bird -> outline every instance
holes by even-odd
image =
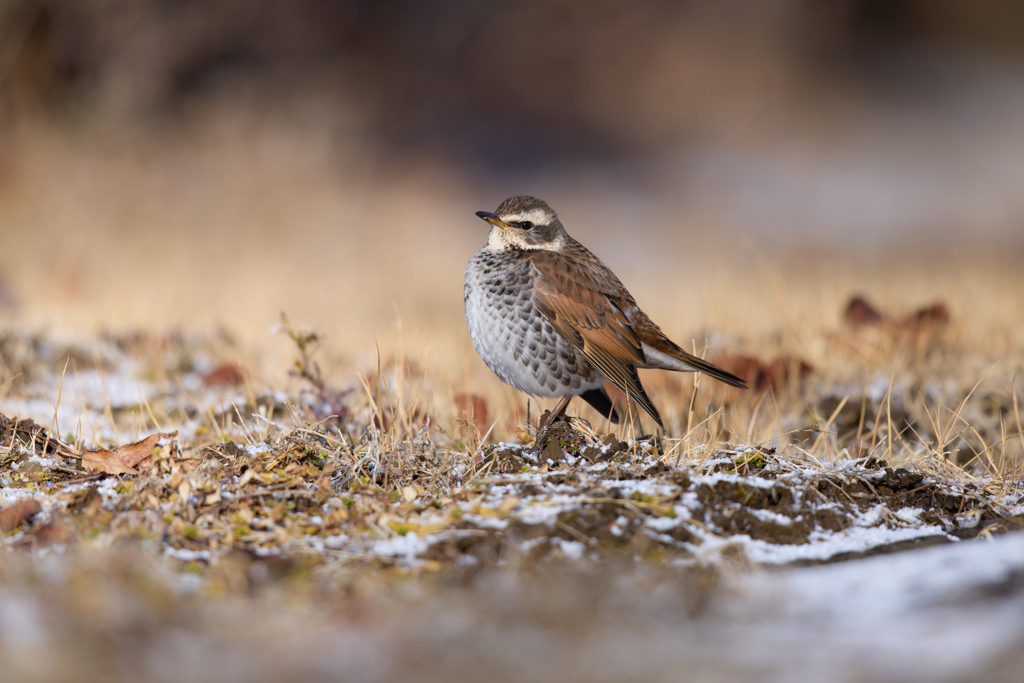
[[[572,398],[579,396],[613,424],[620,420],[604,384],[607,379],[646,412],[664,430],[663,419],[639,380],[637,368],[653,368],[687,372],[701,372],[734,387],[747,388],[744,380],[680,348],[643,311],[616,275],[593,253],[568,234],[556,213],[542,200],[529,196],[514,196],[502,202],[494,212],[478,211],[476,215],[491,225],[486,244],[472,256],[465,270],[464,305],[471,338],[478,355],[502,382],[535,397],[561,399],[538,427],[538,437],[563,414]]]

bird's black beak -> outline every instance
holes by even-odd
[[[489,223],[498,227],[509,228],[509,225],[498,218],[496,214],[484,211],[477,211],[476,215]]]

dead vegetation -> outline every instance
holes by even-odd
[[[78,426],[65,443],[29,418],[3,417],[3,478],[8,546],[37,549],[55,544],[89,545],[99,538],[157,538],[160,555],[204,573],[226,555],[272,556],[321,568],[356,565],[371,571],[399,567],[404,571],[461,572],[515,561],[516,566],[567,560],[604,562],[619,558],[688,565],[713,562],[725,545],[754,562],[823,561],[909,542],[939,542],[1017,529],[1021,521],[1020,433],[1009,431],[1020,418],[1016,394],[1003,398],[976,385],[953,407],[929,399],[930,387],[880,386],[840,396],[810,371],[777,376],[779,383],[746,393],[718,388],[706,398],[699,383],[690,392],[684,433],[641,436],[636,422],[606,436],[582,419],[559,422],[535,449],[501,439],[532,443],[531,425],[497,429],[485,396],[457,394],[447,416],[437,419],[437,400],[422,395],[432,380],[407,358],[393,359],[337,388],[325,379],[317,359],[318,335],[295,329],[284,319],[281,328],[295,349],[293,394],[237,384],[254,373],[227,361],[223,345],[141,337],[110,340],[98,369],[104,376],[104,404],[79,400]],[[58,359],[84,353],[53,345],[30,358],[4,357],[7,368],[33,364],[58,368]],[[69,381],[65,369],[8,389],[8,403]],[[942,354],[946,321],[930,321],[932,339],[919,353]],[[140,381],[135,405],[116,405],[117,384]],[[113,446],[97,426],[105,420],[113,434],[136,433],[134,441]],[[5,349],[44,348],[8,337]],[[857,535],[871,529],[887,531],[867,541]]]
[[[35,421],[6,414],[0,423],[0,522],[5,550],[0,560],[0,598],[13,607],[5,611],[0,661],[16,679],[75,680],[84,676],[168,680],[171,672],[210,681],[220,662],[232,662],[226,680],[273,680],[285,676],[347,675],[369,682],[409,674],[429,680],[466,680],[499,672],[602,680],[612,655],[594,652],[567,670],[558,652],[576,652],[582,643],[605,643],[610,654],[632,642],[629,667],[649,680],[671,680],[674,665],[721,676],[752,674],[763,660],[722,657],[716,638],[699,646],[695,634],[717,632],[743,601],[737,580],[769,567],[816,565],[1018,531],[1024,521],[1024,494],[1017,458],[980,455],[959,464],[949,445],[976,405],[993,402],[991,390],[979,385],[955,406],[898,401],[895,381],[879,396],[842,397],[815,384],[821,375],[793,376],[780,391],[690,399],[687,432],[643,436],[635,425],[608,434],[577,418],[555,424],[539,450],[502,440],[533,442],[527,423],[510,430],[479,419],[495,410],[485,396],[454,401],[446,415],[428,395],[431,379],[409,359],[382,361],[373,371],[339,382],[323,378],[312,333],[283,326],[295,349],[294,382],[286,392],[248,382],[211,382],[209,376],[255,377],[222,343],[180,337],[108,339],[97,354],[106,387],[90,404],[79,367],[77,381],[63,369],[69,357],[89,357],[67,345],[6,339],[3,348],[38,349],[31,358],[4,357],[5,366],[36,366],[33,382],[14,381],[5,388],[7,407],[61,386],[79,399],[77,425],[62,438]],[[777,431],[757,444],[737,436],[755,433],[770,404]],[[503,644],[521,642],[531,660],[503,657]],[[135,379],[136,399],[127,404],[118,386]],[[183,646],[189,653],[187,666],[169,665]],[[457,641],[465,656],[437,659]],[[937,416],[932,428],[914,423],[917,414]],[[969,425],[979,438],[991,439],[984,424]],[[796,419],[802,427],[782,434],[779,427]]]
[[[679,644],[716,627],[742,600],[736,587],[765,569],[826,564],[1018,531],[1024,515],[1020,390],[1013,335],[977,334],[974,312],[949,305],[949,318],[909,336],[902,324],[854,325],[843,321],[839,304],[832,324],[800,327],[798,336],[772,333],[734,337],[728,347],[755,360],[748,367],[773,379],[746,393],[663,372],[644,379],[668,417],[668,433],[648,434],[642,421],[613,430],[581,406],[582,416],[555,425],[538,451],[529,448],[541,410],[482,376],[411,344],[397,323],[359,370],[332,354],[332,339],[282,321],[275,341],[291,355],[289,378],[275,377],[244,345],[224,334],[111,334],[73,343],[10,331],[0,337],[0,486],[4,551],[0,563],[0,595],[17,595],[29,615],[7,617],[0,662],[23,678],[70,681],[84,672],[117,678],[116,660],[156,681],[166,678],[180,632],[218,644],[202,654],[190,640],[196,680],[209,676],[215,661],[260,662],[248,681],[284,677],[361,665],[356,680],[380,680],[372,662],[387,660],[386,671],[423,677],[421,661],[432,661],[437,678],[462,679],[490,671],[563,672],[554,653],[537,668],[494,655],[509,638],[543,635],[556,651],[611,637],[609,653],[621,648],[625,622],[640,639],[632,670],[670,681],[672,661],[700,671],[748,671],[707,644],[680,654]],[[433,654],[450,648],[449,636],[464,644],[467,660],[441,665]],[[612,664],[597,654],[579,669],[596,681]],[[10,639],[29,622],[40,625],[35,644]],[[369,650],[345,649],[361,638],[377,639]],[[34,653],[56,650],[77,654],[53,660]],[[398,658],[388,655],[393,637],[406,645]],[[310,644],[331,638],[331,656]]]

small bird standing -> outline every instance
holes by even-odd
[[[573,396],[580,396],[605,417],[617,423],[619,418],[603,385],[606,378],[646,411],[664,429],[662,420],[639,380],[636,368],[653,368],[689,372],[702,372],[731,386],[747,388],[743,380],[691,354],[672,342],[644,313],[616,276],[591,252],[567,234],[557,216],[544,201],[525,195],[506,199],[494,213],[481,211],[475,214],[492,225],[486,245],[472,256],[465,273],[464,302],[469,329],[477,353],[503,382],[537,397],[561,397],[538,434],[562,414]]]

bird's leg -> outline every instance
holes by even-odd
[[[569,403],[573,397],[572,394],[561,398],[554,408],[543,421],[539,428],[539,432],[545,430],[559,418],[563,415]]]
[[[535,442],[535,446],[540,448],[541,444],[541,440],[544,434],[548,429],[565,411],[573,396],[569,395],[561,398],[554,408],[541,422],[538,426],[537,435]]]

